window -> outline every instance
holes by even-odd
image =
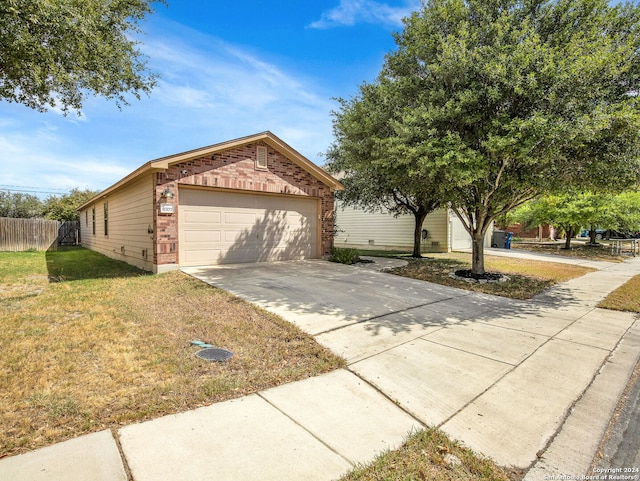
[[[103,208],[104,206],[104,235],[107,236],[108,236],[108,204],[109,203],[105,202]]]
[[[267,170],[267,147],[263,146],[257,146],[255,168],[259,170]]]
[[[85,210],[85,226],[89,227],[88,226],[88,210]]]
[[[95,237],[96,234],[96,214],[95,205],[92,209],[92,232]]]

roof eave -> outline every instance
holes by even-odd
[[[149,173],[166,171],[170,166],[240,146],[252,142],[263,141],[275,149],[285,153],[287,157],[297,165],[307,171],[314,177],[330,187],[332,191],[339,190],[344,190],[343,184],[323,170],[269,131],[261,133],[173,155],[153,160],[148,162],[94,197],[79,207],[78,211],[82,210],[98,200],[107,196],[112,192],[132,182],[142,175]]]

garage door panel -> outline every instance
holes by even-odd
[[[232,229],[228,229],[224,231],[224,241],[229,248],[233,243],[246,242],[253,242],[261,240],[257,235],[251,235],[249,231],[243,230]]]
[[[220,242],[221,238],[221,231],[217,230],[184,230],[184,238],[185,242],[190,243],[204,243],[209,244],[211,243]]]
[[[317,256],[318,203],[316,199],[276,196],[231,192],[181,189],[179,211],[179,261],[181,265],[197,265],[313,258]]]
[[[216,263],[219,258],[221,254],[221,249],[202,248],[204,249],[194,249],[188,250],[184,252],[184,260],[186,266],[193,263]]]
[[[204,209],[200,209],[194,208],[193,210],[189,210],[185,211],[184,223],[188,225],[191,224],[221,224],[221,213],[208,211]]]
[[[244,225],[242,226],[250,225],[259,220],[259,216],[252,212],[248,213],[238,212],[230,211],[232,212],[224,212],[224,223],[227,225]]]

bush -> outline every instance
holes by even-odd
[[[330,256],[328,260],[334,262],[350,265],[359,262],[360,260],[357,249],[347,248],[332,248]]]

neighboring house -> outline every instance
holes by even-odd
[[[396,217],[388,212],[367,212],[363,210],[338,204],[336,211],[336,230],[334,243],[336,247],[348,247],[364,249],[397,250],[412,250],[415,221],[414,216],[409,214]],[[471,238],[458,217],[450,209],[442,208],[430,213],[423,222],[421,248],[421,252],[449,252],[453,250],[471,249]],[[486,236],[485,246],[490,247],[491,229]]]
[[[329,254],[333,243],[334,191],[344,189],[339,182],[270,132],[265,132],[148,162],[80,207],[80,220],[82,245],[105,255],[153,272],[163,272],[185,266],[315,258]]]
[[[555,239],[557,232],[553,226],[549,224],[540,225],[531,229],[525,228],[521,223],[514,223],[506,226],[499,225],[498,228],[508,232],[512,232],[515,237],[534,239],[541,241],[545,239]]]

